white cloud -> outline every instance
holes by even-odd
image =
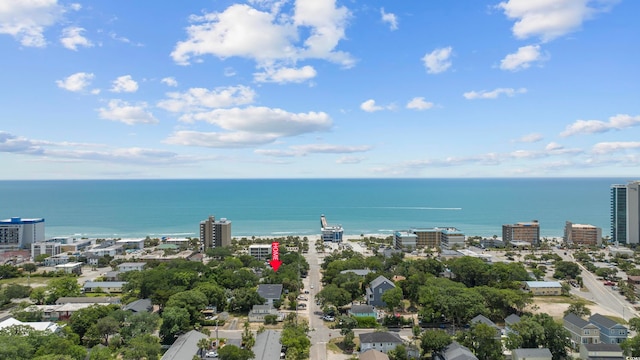
[[[349,54],[335,50],[339,42],[345,38],[345,29],[350,12],[344,7],[336,7],[335,0],[296,0],[293,14],[280,12],[281,6],[272,7],[270,12],[261,11],[246,4],[235,4],[218,13],[210,13],[200,16],[191,16],[191,24],[187,29],[187,39],[177,43],[171,55],[175,62],[182,65],[189,64],[193,57],[211,55],[223,58],[236,56],[254,59],[259,67],[272,65],[276,62],[291,63],[303,59],[324,59],[346,66],[353,66],[353,60]],[[305,39],[300,39],[300,33],[310,34]]]
[[[313,78],[317,75],[316,70],[311,66],[308,65],[301,68],[291,68],[285,67],[276,69],[270,68],[266,69],[264,72],[254,73],[254,79],[258,82],[271,82],[283,84],[286,83],[300,83]]]
[[[407,109],[419,110],[423,110],[430,109],[435,105],[431,102],[424,101],[424,97],[415,97],[409,101],[406,106]]]
[[[155,124],[159,122],[151,113],[147,111],[148,105],[143,102],[133,105],[121,100],[115,99],[109,101],[107,108],[102,108],[98,109],[100,117],[104,119],[121,122],[128,125],[141,124]]]
[[[126,75],[118,77],[115,81],[114,79],[112,87],[110,91],[118,93],[123,92],[136,92],[138,89],[138,83],[134,80],[133,80],[131,75]]]
[[[584,21],[590,19],[595,13],[606,10],[617,1],[607,0],[508,0],[500,3],[497,7],[503,9],[505,14],[508,18],[516,21],[512,29],[514,35],[519,39],[523,39],[535,36],[544,41],[549,41],[579,29]]]
[[[94,77],[93,73],[78,72],[69,76],[63,80],[57,80],[56,83],[60,88],[70,91],[74,92],[78,92],[82,91],[89,86]]]
[[[597,154],[606,154],[614,152],[618,152],[626,150],[631,150],[640,149],[640,142],[603,142],[593,145],[592,151]]]
[[[81,34],[86,30],[80,27],[66,27],[63,31],[60,41],[65,48],[72,50],[77,51],[78,46],[87,47],[92,47],[93,43],[88,39]]]
[[[78,3],[71,3],[69,6],[72,10],[77,11],[81,10],[82,9],[82,5]]]
[[[235,70],[231,67],[226,67],[224,70],[224,76],[229,77],[235,76],[236,74]]]
[[[542,60],[542,58],[539,45],[527,45],[519,48],[517,52],[513,54],[509,54],[501,61],[500,65],[500,69],[505,70],[513,71],[517,71],[529,68],[531,65],[531,63]]]
[[[392,31],[398,29],[398,23],[396,15],[392,13],[386,13],[382,7],[380,11],[381,13],[381,17],[383,22],[388,23]]]
[[[384,110],[384,107],[383,107],[376,105],[375,100],[371,99],[364,101],[360,106],[360,107],[363,111],[370,112],[374,112]]]
[[[22,0],[18,1],[4,0],[0,2],[0,34],[7,34],[12,36],[24,46],[29,47],[46,47],[46,41],[44,37],[45,29],[57,23],[61,18],[64,11],[63,7],[58,4],[56,0]]]
[[[543,138],[542,134],[536,133],[532,133],[523,136],[515,141],[517,142],[526,143],[532,143],[541,141]]]
[[[445,48],[440,48],[436,49],[430,53],[427,53],[422,59],[427,69],[427,72],[433,74],[441,73],[449,69],[452,64],[450,59],[452,52],[452,47],[447,47]]]
[[[227,133],[190,131],[182,130],[174,133],[163,142],[174,145],[191,146],[214,148],[241,148],[250,147],[270,143],[277,139],[277,135],[273,134],[261,134],[246,132],[233,132]]]
[[[552,151],[561,150],[565,148],[561,145],[557,143],[553,142],[550,143],[545,146],[545,150],[550,151]]]
[[[357,164],[362,162],[367,159],[361,157],[345,156],[336,160],[336,163],[339,164],[346,164],[348,165],[353,164]]]
[[[580,134],[587,134],[602,133],[614,130],[620,130],[640,125],[640,115],[636,116],[633,116],[625,114],[619,114],[609,118],[608,122],[597,120],[578,120],[566,127],[566,128],[560,135],[564,137]]]
[[[178,83],[176,79],[172,77],[166,77],[162,79],[161,78],[161,82],[166,85],[172,87],[177,87],[178,85]]]
[[[257,154],[273,157],[298,157],[316,153],[335,154],[356,153],[369,151],[372,147],[367,145],[355,146],[350,146],[327,144],[307,144],[305,145],[298,145],[289,147],[287,150],[263,149],[258,149],[254,151]]]
[[[478,91],[472,91],[464,93],[463,96],[467,99],[471,100],[476,99],[496,99],[501,95],[505,95],[509,97],[512,97],[518,94],[526,93],[527,90],[524,88],[517,89],[509,88],[498,88],[491,91],[484,91],[486,90]]]
[[[188,115],[183,121],[204,121],[210,124],[216,125],[225,130],[258,134],[268,134],[277,137],[293,136],[308,133],[328,130],[332,126],[332,121],[328,114],[323,112],[291,113],[281,109],[264,107],[248,107],[246,108],[218,109],[208,112],[204,112]]]
[[[216,108],[250,104],[254,101],[256,94],[254,90],[246,86],[238,85],[240,86],[221,87],[210,90],[203,88],[192,88],[183,93],[173,92],[167,94],[168,99],[158,102],[157,106],[171,112],[198,112]]]

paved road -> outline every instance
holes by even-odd
[[[628,320],[639,315],[627,300],[609,287],[604,285],[602,281],[598,280],[596,276],[590,272],[581,264],[576,262],[581,269],[584,287],[589,290],[587,292],[572,288],[572,293],[576,295],[596,303],[603,308],[608,310],[620,317]],[[575,262],[570,251],[565,256],[565,250],[555,249],[554,251],[566,261],[570,261]]]
[[[311,339],[310,360],[327,360],[327,353],[326,345],[330,337],[330,330],[318,314],[322,312],[321,306],[317,305],[315,300],[315,296],[321,289],[321,272],[320,264],[322,263],[324,256],[316,252],[315,246],[309,245],[309,251],[305,256],[310,268],[308,276],[305,280],[305,288],[310,292],[308,295],[309,300],[307,310],[309,318],[309,326],[311,330],[310,335]],[[313,289],[310,288],[313,284]]]

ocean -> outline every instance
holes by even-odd
[[[81,180],[59,181],[0,181],[0,217],[45,218],[45,237],[64,236],[80,236],[92,238],[131,237],[190,237],[199,235],[199,222],[211,215],[231,221],[233,237],[255,236],[320,235],[320,215],[325,215],[330,225],[342,225],[346,235],[375,234],[391,234],[396,230],[431,227],[456,227],[469,236],[501,236],[501,225],[539,220],[542,237],[562,237],[565,221],[600,226],[604,237],[610,233],[610,185],[626,182],[633,179],[592,178],[547,178],[513,179],[491,179],[274,179],[210,180]]]

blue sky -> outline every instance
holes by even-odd
[[[507,0],[354,1],[316,0],[181,1],[115,1],[0,0],[0,85],[0,157],[4,170],[0,179],[223,178],[453,177],[637,177],[640,157],[640,2],[632,0]]]

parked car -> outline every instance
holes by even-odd
[[[327,315],[326,314],[323,318],[324,321],[328,321],[331,322],[335,321],[335,317],[333,316]]]

